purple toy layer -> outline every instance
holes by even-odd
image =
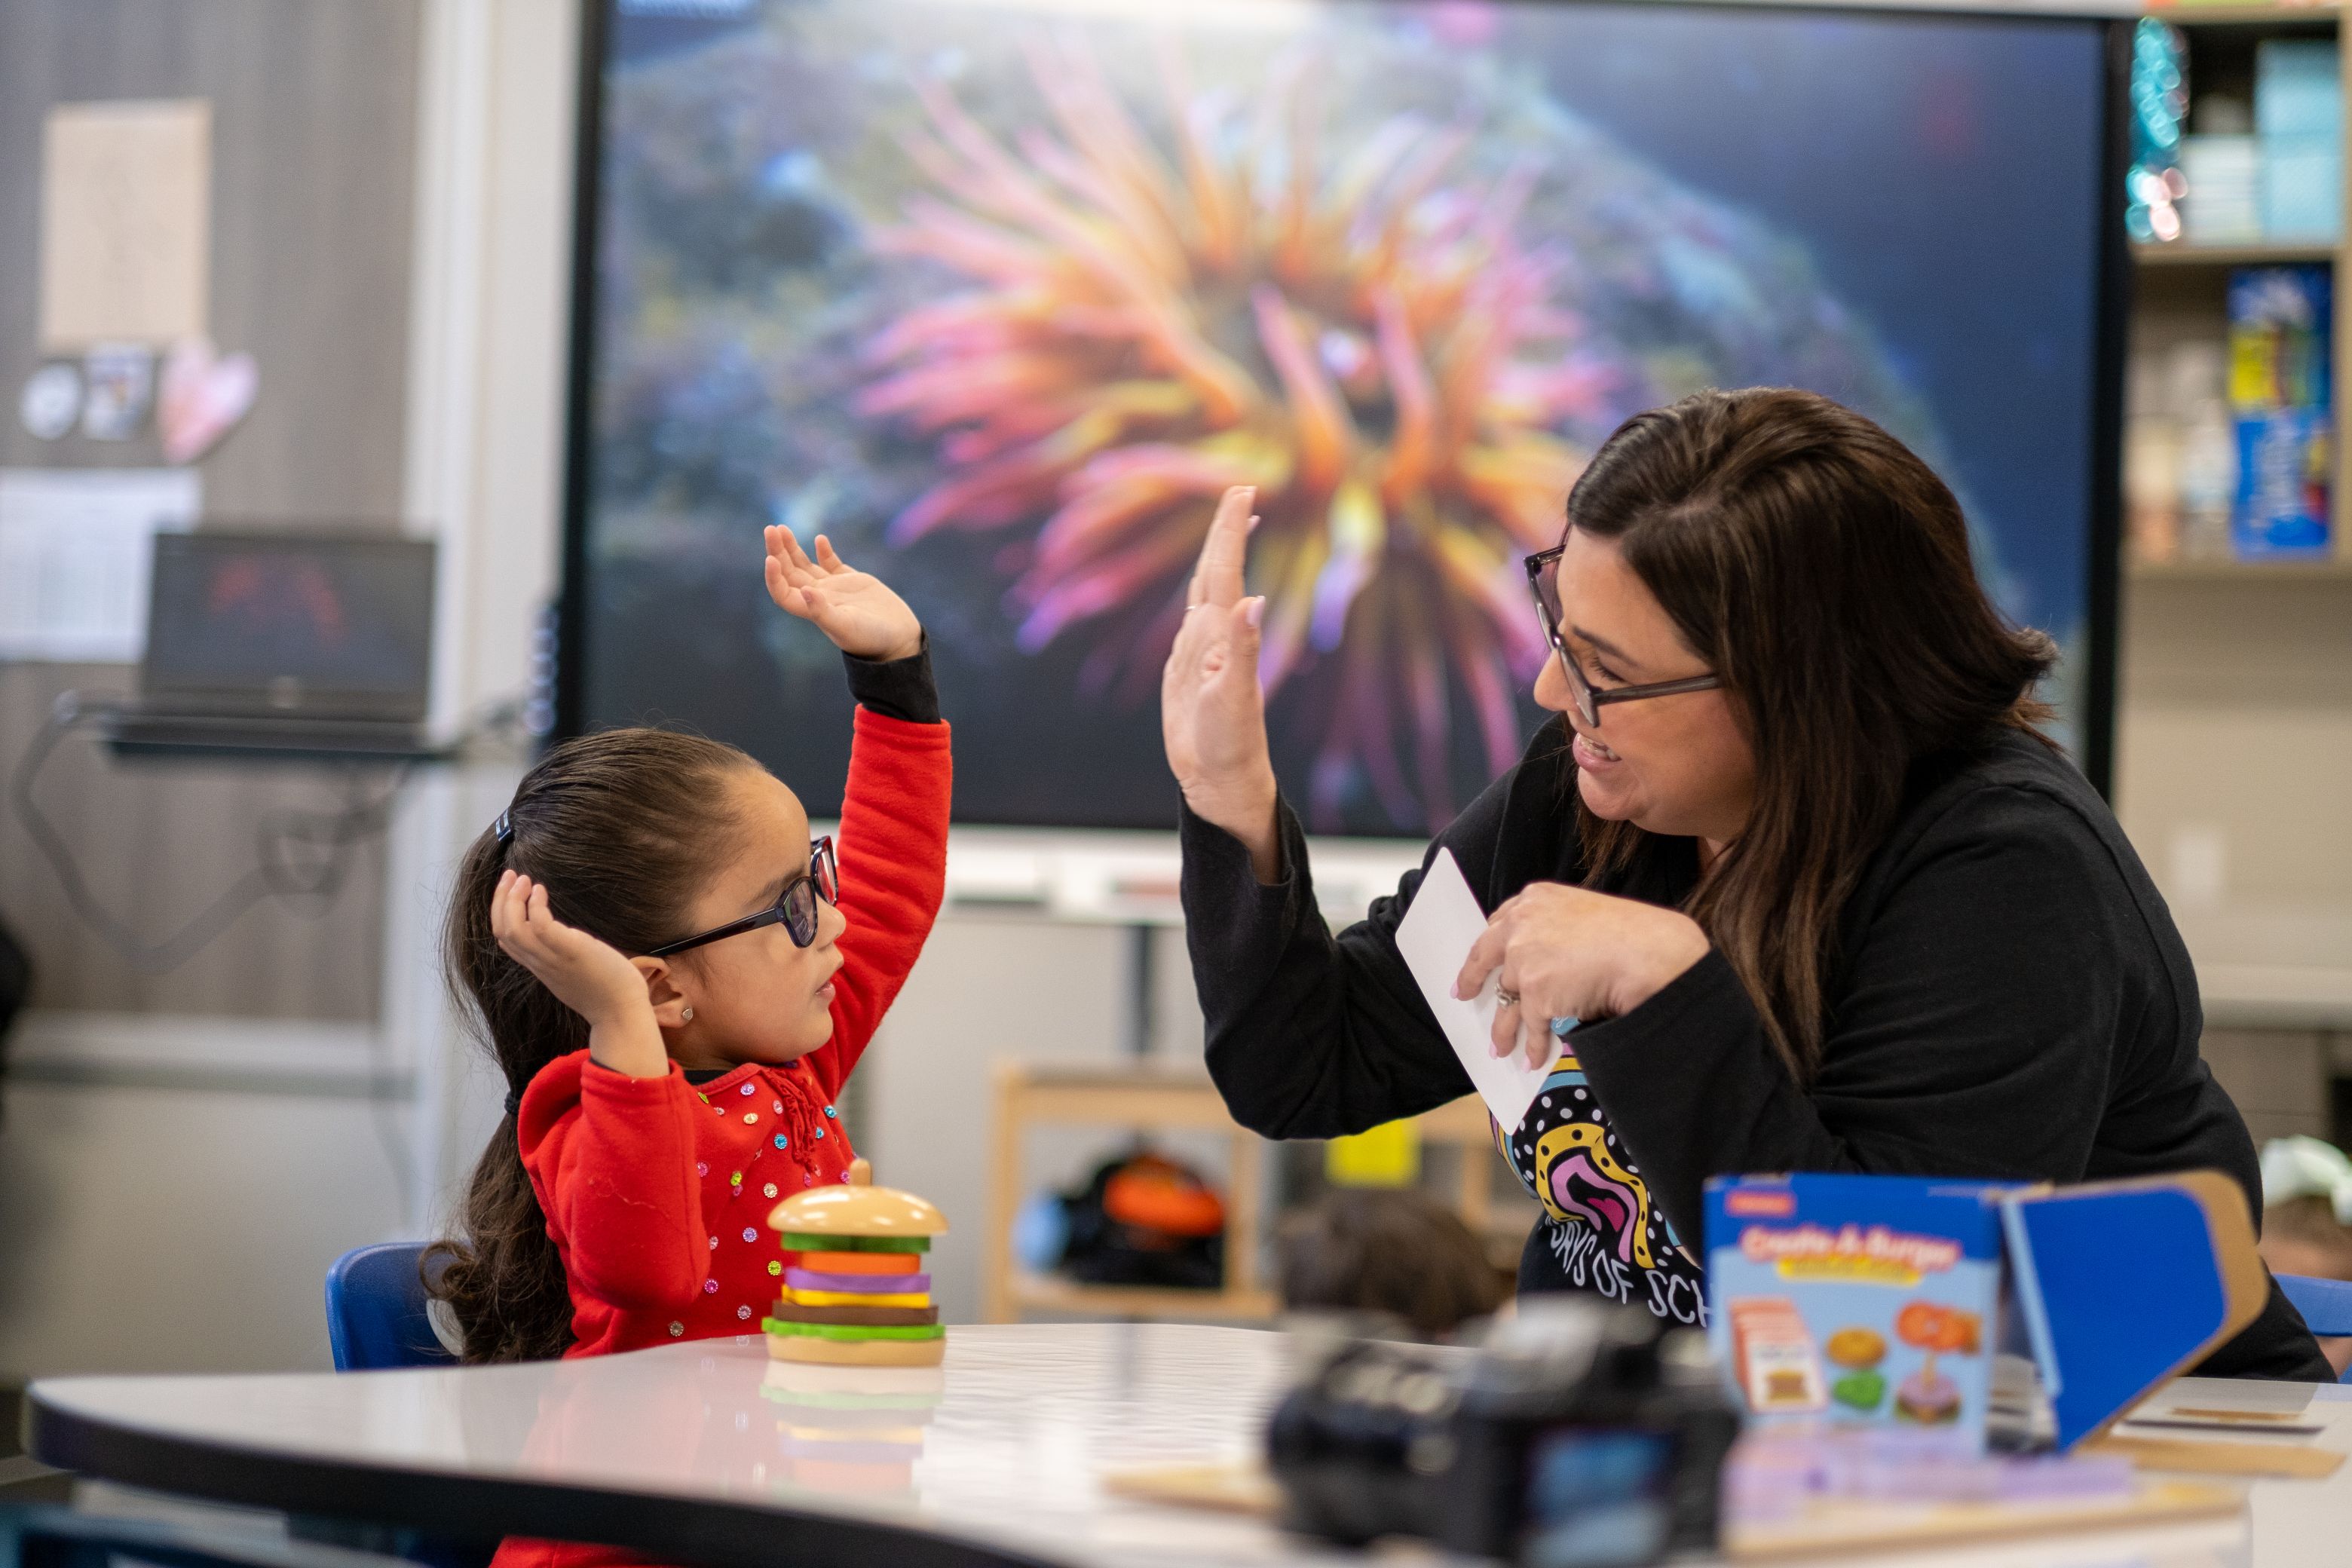
[[[930,1276],[927,1273],[884,1275],[846,1275],[818,1272],[788,1268],[783,1278],[791,1289],[861,1295],[898,1295],[927,1293],[930,1288]]]

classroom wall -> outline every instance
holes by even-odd
[[[328,1365],[321,1302],[324,1270],[343,1249],[380,1239],[394,1227],[399,1190],[383,1141],[393,1107],[359,1097],[216,1089],[185,1082],[167,1085],[16,1084],[7,1090],[0,1142],[0,1381],[68,1371],[232,1371]]]
[[[2119,817],[2164,892],[2200,966],[2352,968],[2352,577],[2304,580],[2138,579],[2127,581],[2124,609],[2116,794]],[[2203,1054],[2257,1138],[2337,1135],[2331,1083],[2352,1073],[2352,1031],[2305,1027],[2208,1029]]]
[[[332,963],[301,916],[256,916],[203,965],[242,983],[47,990],[10,1044],[16,1069],[0,1096],[0,1378],[121,1365],[258,1368],[327,1364],[320,1291],[326,1262],[350,1246],[418,1232],[449,1138],[467,1135],[464,1109],[488,1100],[460,1047],[418,1026],[440,1011],[428,930],[450,815],[476,808],[467,781],[438,776],[411,788],[368,881],[353,890]],[[571,0],[42,0],[0,7],[0,72],[88,68],[59,96],[199,90],[226,93],[247,79],[135,74],[258,63],[303,115],[364,141],[391,174],[352,182],[347,198],[401,206],[394,282],[352,275],[366,298],[340,300],[319,320],[293,279],[262,289],[253,329],[283,328],[292,340],[233,337],[224,264],[214,314],[227,347],[261,346],[263,390],[253,422],[224,446],[208,495],[297,517],[327,508],[320,487],[354,447],[373,451],[340,514],[400,518],[444,538],[439,694],[446,712],[471,699],[461,668],[485,691],[520,687],[529,653],[517,621],[474,638],[475,587],[491,574],[526,605],[543,598],[554,574],[541,531],[465,529],[483,509],[552,510],[555,415],[500,379],[502,353],[560,376],[570,136]],[[157,832],[144,864],[214,872],[250,834],[180,782],[125,813]],[[320,391],[329,426],[297,429],[298,461],[268,430],[313,391],[283,371],[311,348],[386,399],[362,418]],[[215,254],[257,237],[229,220],[235,191],[258,192],[277,168],[222,109]],[[0,889],[26,889],[10,916],[74,956],[92,946],[29,870],[20,845],[0,838]],[[304,203],[291,264],[329,278],[354,270],[301,247],[361,224],[331,192],[281,181],[278,195]],[[0,90],[6,162],[38,145],[38,119]],[[278,478],[242,490],[235,470],[247,438]],[[248,809],[271,798],[247,773],[212,785]],[[66,23],[85,14],[131,19],[86,39]],[[123,782],[104,776],[54,781],[79,795]],[[299,142],[300,126],[278,122],[268,140]],[[379,327],[390,346],[371,359],[361,352]],[[347,52],[322,62],[323,35]],[[128,74],[94,79],[109,60]]]
[[[40,361],[37,331],[42,125],[51,104],[95,100],[204,98],[214,104],[210,321],[220,346],[257,355],[262,388],[251,416],[201,467],[205,518],[257,524],[390,525],[402,519],[419,0],[14,0],[0,8],[0,385],[8,389],[8,416],[0,419],[0,467],[149,468],[162,461],[153,429],[128,442],[36,441],[14,416],[14,393]],[[141,973],[58,911],[58,882],[12,814],[0,815],[0,912],[36,959],[36,1003],[47,1007],[275,1017],[369,1018],[375,1014],[383,901],[381,847],[363,847],[339,900],[265,905],[244,917],[198,960],[163,976]],[[274,811],[335,805],[346,784],[314,773],[173,764],[123,767],[79,737],[58,752],[39,795],[100,900],[152,939],[176,928],[251,866],[256,828]],[[0,663],[0,756],[12,767],[63,689],[128,693],[136,672],[124,666]]]
[[[2186,921],[2208,927],[2231,912],[2294,911],[2342,914],[2352,903],[2352,578],[2329,575],[2305,582],[2272,577],[2233,581],[2148,577],[2127,582],[2124,607],[2116,797],[2123,822]],[[2321,954],[2273,940],[2274,963],[2316,963]],[[2239,962],[2263,962],[2252,946],[2231,951]],[[2338,964],[2352,964],[2352,954],[2337,951]],[[2210,942],[2229,940],[2216,928]]]

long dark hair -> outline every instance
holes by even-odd
[[[681,936],[683,911],[709,874],[731,852],[738,829],[730,813],[729,774],[758,765],[739,750],[703,739],[651,729],[624,729],[583,737],[555,747],[522,778],[507,813],[510,842],[488,828],[470,846],[461,863],[444,931],[445,979],[516,1098],[549,1061],[587,1046],[587,1024],[497,945],[489,922],[490,899],[502,871],[512,868],[546,886],[554,916],[632,955]],[[480,1155],[458,1216],[460,1235],[428,1248],[425,1268],[434,1293],[449,1303],[463,1331],[467,1362],[482,1363],[554,1358],[572,1344],[572,1309],[562,1267],[520,1154],[516,1113],[509,1109]]]
[[[1835,957],[1835,924],[1868,859],[1895,824],[1912,764],[1927,754],[1983,744],[2004,728],[2035,734],[2051,711],[2034,694],[2057,655],[2048,636],[2006,625],[1974,574],[1964,514],[1948,488],[1917,456],[1874,422],[1824,397],[1795,389],[1703,392],[1628,419],[1600,448],[1571,490],[1566,509],[1571,528],[1613,541],[1696,652],[1718,674],[1756,755],[1752,815],[1685,906],[1727,958],[1757,1005],[1771,1040],[1802,1083],[1820,1065],[1824,973]],[[1579,803],[1580,829],[1592,881],[1611,879],[1639,853],[1644,835],[1630,822],[1602,822]]]

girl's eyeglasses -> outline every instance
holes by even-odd
[[[818,900],[837,905],[839,889],[838,873],[833,840],[827,836],[814,840],[808,869],[787,881],[773,905],[750,916],[650,951],[646,956],[667,956],[769,925],[782,923],[796,947],[806,948],[814,943],[819,929]]]
[[[1524,564],[1545,636],[1559,656],[1578,715],[1588,728],[1600,728],[1599,709],[1604,705],[1720,688],[1721,677],[1712,674],[1647,684],[1597,689],[1591,685],[1564,638],[1557,581],[1559,566],[1565,545],[1524,557]]]

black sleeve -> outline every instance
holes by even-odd
[[[2101,1122],[2134,945],[2147,942],[2106,849],[2084,824],[2031,792],[1997,787],[1976,792],[1928,827],[1906,854],[1842,964],[1815,1081],[1802,1089],[1771,1046],[1750,998],[1719,951],[1707,956],[1630,1015],[1579,1029],[1569,1038],[1597,1095],[1665,1214],[1685,1236],[1700,1234],[1704,1181],[1723,1173],[1848,1172],[2004,1179],[2082,1179]]]
[[[917,723],[937,723],[942,721],[929,658],[927,634],[922,647],[916,655],[892,661],[869,660],[844,652],[843,657],[851,695],[858,704],[884,717]]]
[[[1207,1066],[1230,1110],[1240,1123],[1273,1139],[1339,1136],[1436,1108],[1473,1090],[1395,945],[1393,934],[1438,847],[1450,847],[1475,886],[1494,860],[1510,775],[1505,774],[1447,828],[1392,895],[1375,900],[1365,920],[1334,935],[1314,895],[1303,828],[1286,801],[1277,804],[1282,881],[1260,885],[1241,841],[1184,809],[1181,820],[1182,895],[1189,950],[1205,1021]]]

